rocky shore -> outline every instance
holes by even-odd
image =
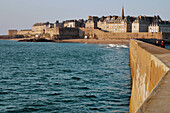
[[[43,38],[34,38],[30,39],[26,39],[18,40],[18,42],[57,42],[55,40],[51,40]]]

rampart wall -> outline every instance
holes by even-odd
[[[32,30],[24,30],[23,31],[19,31],[18,30],[17,35],[26,35],[33,34]]]
[[[50,34],[51,37],[58,39],[78,39],[79,38],[81,33],[80,33],[78,28],[63,28],[57,27],[55,28],[47,28],[45,31],[46,34]]]
[[[130,54],[131,76],[132,74],[132,88],[130,104],[130,113],[168,113],[170,110],[170,59],[170,50],[169,50],[155,46],[150,44],[135,40],[130,40],[129,48]]]
[[[8,35],[17,35],[17,32],[19,31],[15,30],[8,30]]]
[[[65,35],[79,36],[79,29],[75,28],[59,28],[59,34],[64,36]]]
[[[142,39],[140,38],[145,39],[163,39],[163,35],[160,31],[160,33],[150,33],[146,32],[132,33],[129,32],[125,33],[119,33],[105,32],[101,30],[97,29],[87,28],[82,28],[80,29],[86,33],[84,34],[92,38],[105,39],[121,39],[119,38],[124,39],[134,39],[132,38],[137,39]]]
[[[123,33],[105,32],[99,29],[89,28],[64,28],[56,27],[54,28],[46,28],[43,32],[41,29],[41,32],[37,31],[36,32],[29,30],[24,30],[20,31],[14,30],[9,30],[8,33],[10,35],[34,35],[38,34],[39,35],[44,34],[48,34],[52,37],[58,36],[67,38],[68,40],[70,37],[77,38],[84,38],[84,36],[88,36],[93,39],[158,39],[162,40],[163,39],[170,42],[170,33],[161,33],[163,32],[155,33],[143,32],[133,33],[129,32]]]

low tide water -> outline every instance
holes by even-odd
[[[129,108],[129,104],[131,91],[131,80],[129,62],[129,51],[127,45],[114,45],[112,44],[106,45],[71,43],[31,43],[11,41],[2,41],[1,39],[0,44],[0,112],[37,112],[52,113],[56,112],[60,113],[64,112],[73,113],[105,112],[116,112],[121,113],[128,112]]]

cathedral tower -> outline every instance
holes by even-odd
[[[121,18],[124,19],[124,6],[122,6],[122,11]]]

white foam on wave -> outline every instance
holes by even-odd
[[[109,44],[108,47],[105,48],[130,48],[126,45],[123,45],[113,44]]]

